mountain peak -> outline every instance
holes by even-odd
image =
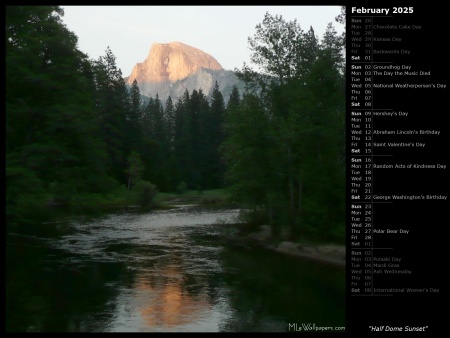
[[[210,55],[196,48],[180,42],[172,42],[168,43],[152,43],[150,51],[146,59],[143,63],[137,63],[134,67],[131,74],[126,82],[131,85],[136,78],[138,83],[161,83],[168,82],[172,83],[176,81],[187,77],[196,73],[199,69],[203,68],[215,70],[223,70],[222,66]]]

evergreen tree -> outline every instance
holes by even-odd
[[[65,203],[83,191],[89,191],[99,188],[99,184],[92,184],[105,174],[105,155],[102,142],[97,137],[91,66],[86,55],[77,49],[77,37],[65,27],[61,20],[64,13],[60,6],[7,6],[5,15],[6,67],[6,152],[7,206],[15,205],[12,210],[18,211],[21,207],[38,200],[38,197],[53,191],[53,201]]]
[[[154,175],[156,163],[156,159],[159,151],[159,146],[155,139],[154,128],[154,121],[152,116],[154,104],[154,99],[150,98],[147,104],[143,107],[140,127],[141,131],[141,138],[140,149],[141,159],[143,163],[144,169],[143,175],[143,179],[149,181],[154,181],[155,177]]]
[[[238,89],[236,85],[234,85],[232,89],[232,91],[229,97],[229,99],[227,103],[226,110],[229,111],[234,107],[238,107],[240,104],[240,94]]]
[[[175,135],[174,139],[175,151],[175,157],[177,161],[177,171],[179,180],[187,183],[190,179],[190,172],[192,171],[193,163],[193,157],[191,141],[191,133],[189,119],[187,111],[190,99],[190,96],[186,88],[182,98],[179,99],[175,107]]]
[[[221,159],[219,148],[224,140],[223,122],[225,113],[225,105],[223,96],[219,89],[217,81],[216,82],[212,92],[210,109],[205,127],[205,136],[204,141],[207,142],[206,149],[206,156],[208,159],[208,164],[206,172],[206,186],[210,188],[217,188],[222,186],[223,182],[224,168],[224,164]]]
[[[150,138],[155,139],[154,125],[153,110],[154,112],[155,100],[151,97],[150,97],[146,105],[145,104],[142,110],[141,123],[141,132],[144,138]]]
[[[206,101],[206,98],[201,90],[197,91],[195,88],[190,96],[190,99],[187,106],[187,114],[189,126],[190,142],[192,162],[187,182],[188,188],[195,189],[202,185],[203,176],[203,172],[202,168],[205,160],[203,155],[205,146],[202,123],[206,114],[203,110],[204,105],[202,101]]]
[[[166,106],[164,110],[164,122],[165,128],[164,128],[169,148],[169,152],[174,150],[175,130],[175,109],[173,103],[172,98],[169,96],[166,102]]]
[[[131,89],[129,95],[129,110],[126,115],[125,119],[126,123],[125,128],[125,144],[124,148],[125,154],[129,154],[133,151],[137,151],[139,149],[141,141],[141,130],[140,126],[142,114],[142,105],[140,91],[135,79],[132,84]]]
[[[271,149],[273,149],[272,139],[270,135],[270,122],[266,115],[259,99],[251,93],[244,96],[239,109],[233,109],[227,115],[225,121],[225,130],[229,136],[224,142],[222,146],[224,157],[227,167],[226,178],[226,182],[230,187],[232,198],[237,201],[250,203],[253,208],[266,204],[267,200],[270,196],[276,179],[273,175],[271,155]]]
[[[154,133],[153,131],[155,141],[158,146],[158,151],[154,158],[155,164],[153,167],[153,182],[157,185],[159,189],[163,191],[167,190],[169,185],[170,180],[168,170],[169,151],[168,136],[166,132],[166,127],[163,107],[158,94],[156,94],[152,113],[153,121]]]
[[[95,80],[97,88],[96,106],[99,116],[99,122],[101,130],[101,136],[106,145],[108,156],[110,170],[114,178],[121,182],[125,183],[126,179],[124,174],[125,160],[125,143],[126,116],[129,109],[128,93],[123,79],[121,71],[116,64],[116,58],[108,46],[105,56],[101,56],[95,64]]]
[[[166,187],[168,191],[174,191],[179,182],[176,159],[175,156],[175,131],[176,123],[175,108],[172,99],[170,95],[166,101],[166,105],[164,111],[164,127],[166,138],[167,144],[166,165],[167,185]]]

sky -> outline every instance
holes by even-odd
[[[85,53],[93,60],[105,55],[108,46],[116,58],[116,64],[121,70],[124,77],[129,76],[135,64],[145,60],[153,43],[182,42],[210,54],[227,70],[242,69],[244,62],[251,65],[250,58],[251,51],[248,47],[248,37],[253,37],[256,31],[255,26],[263,21],[265,13],[269,12],[272,16],[281,15],[285,21],[292,21],[296,19],[302,30],[307,31],[311,25],[320,40],[323,36],[328,23],[332,22],[338,34],[344,31],[343,25],[336,22],[335,17],[340,14],[340,6],[61,6],[64,10],[63,22],[78,38],[78,49]]]

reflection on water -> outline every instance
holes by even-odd
[[[118,214],[92,220],[79,219],[50,224],[36,224],[32,233],[20,231],[7,235],[6,317],[7,331],[82,331],[86,332],[217,331],[288,331],[288,323],[309,322],[324,326],[344,326],[344,301],[345,297],[344,270],[292,258],[266,251],[235,246],[222,240],[224,233],[231,230],[239,210],[203,210],[185,207],[175,210],[161,211],[144,214]]]
[[[153,274],[145,273],[138,275],[136,279],[134,301],[139,304],[137,309],[144,322],[145,327],[152,328],[164,328],[173,330],[202,320],[202,318],[208,318],[212,308],[205,293],[191,294],[183,288],[184,282],[181,271],[174,267],[167,267],[161,273],[165,276],[159,281],[155,281],[151,282]]]

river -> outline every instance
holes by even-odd
[[[9,228],[6,241],[6,331],[77,332],[218,332],[222,331],[239,332],[278,332],[307,330],[312,327],[326,327],[345,326],[345,269],[303,260],[264,250],[235,244],[225,238],[236,230],[237,209],[206,209],[180,205],[177,209],[154,211],[147,213],[113,213],[99,217],[72,217],[50,222],[39,222],[27,227]]]

